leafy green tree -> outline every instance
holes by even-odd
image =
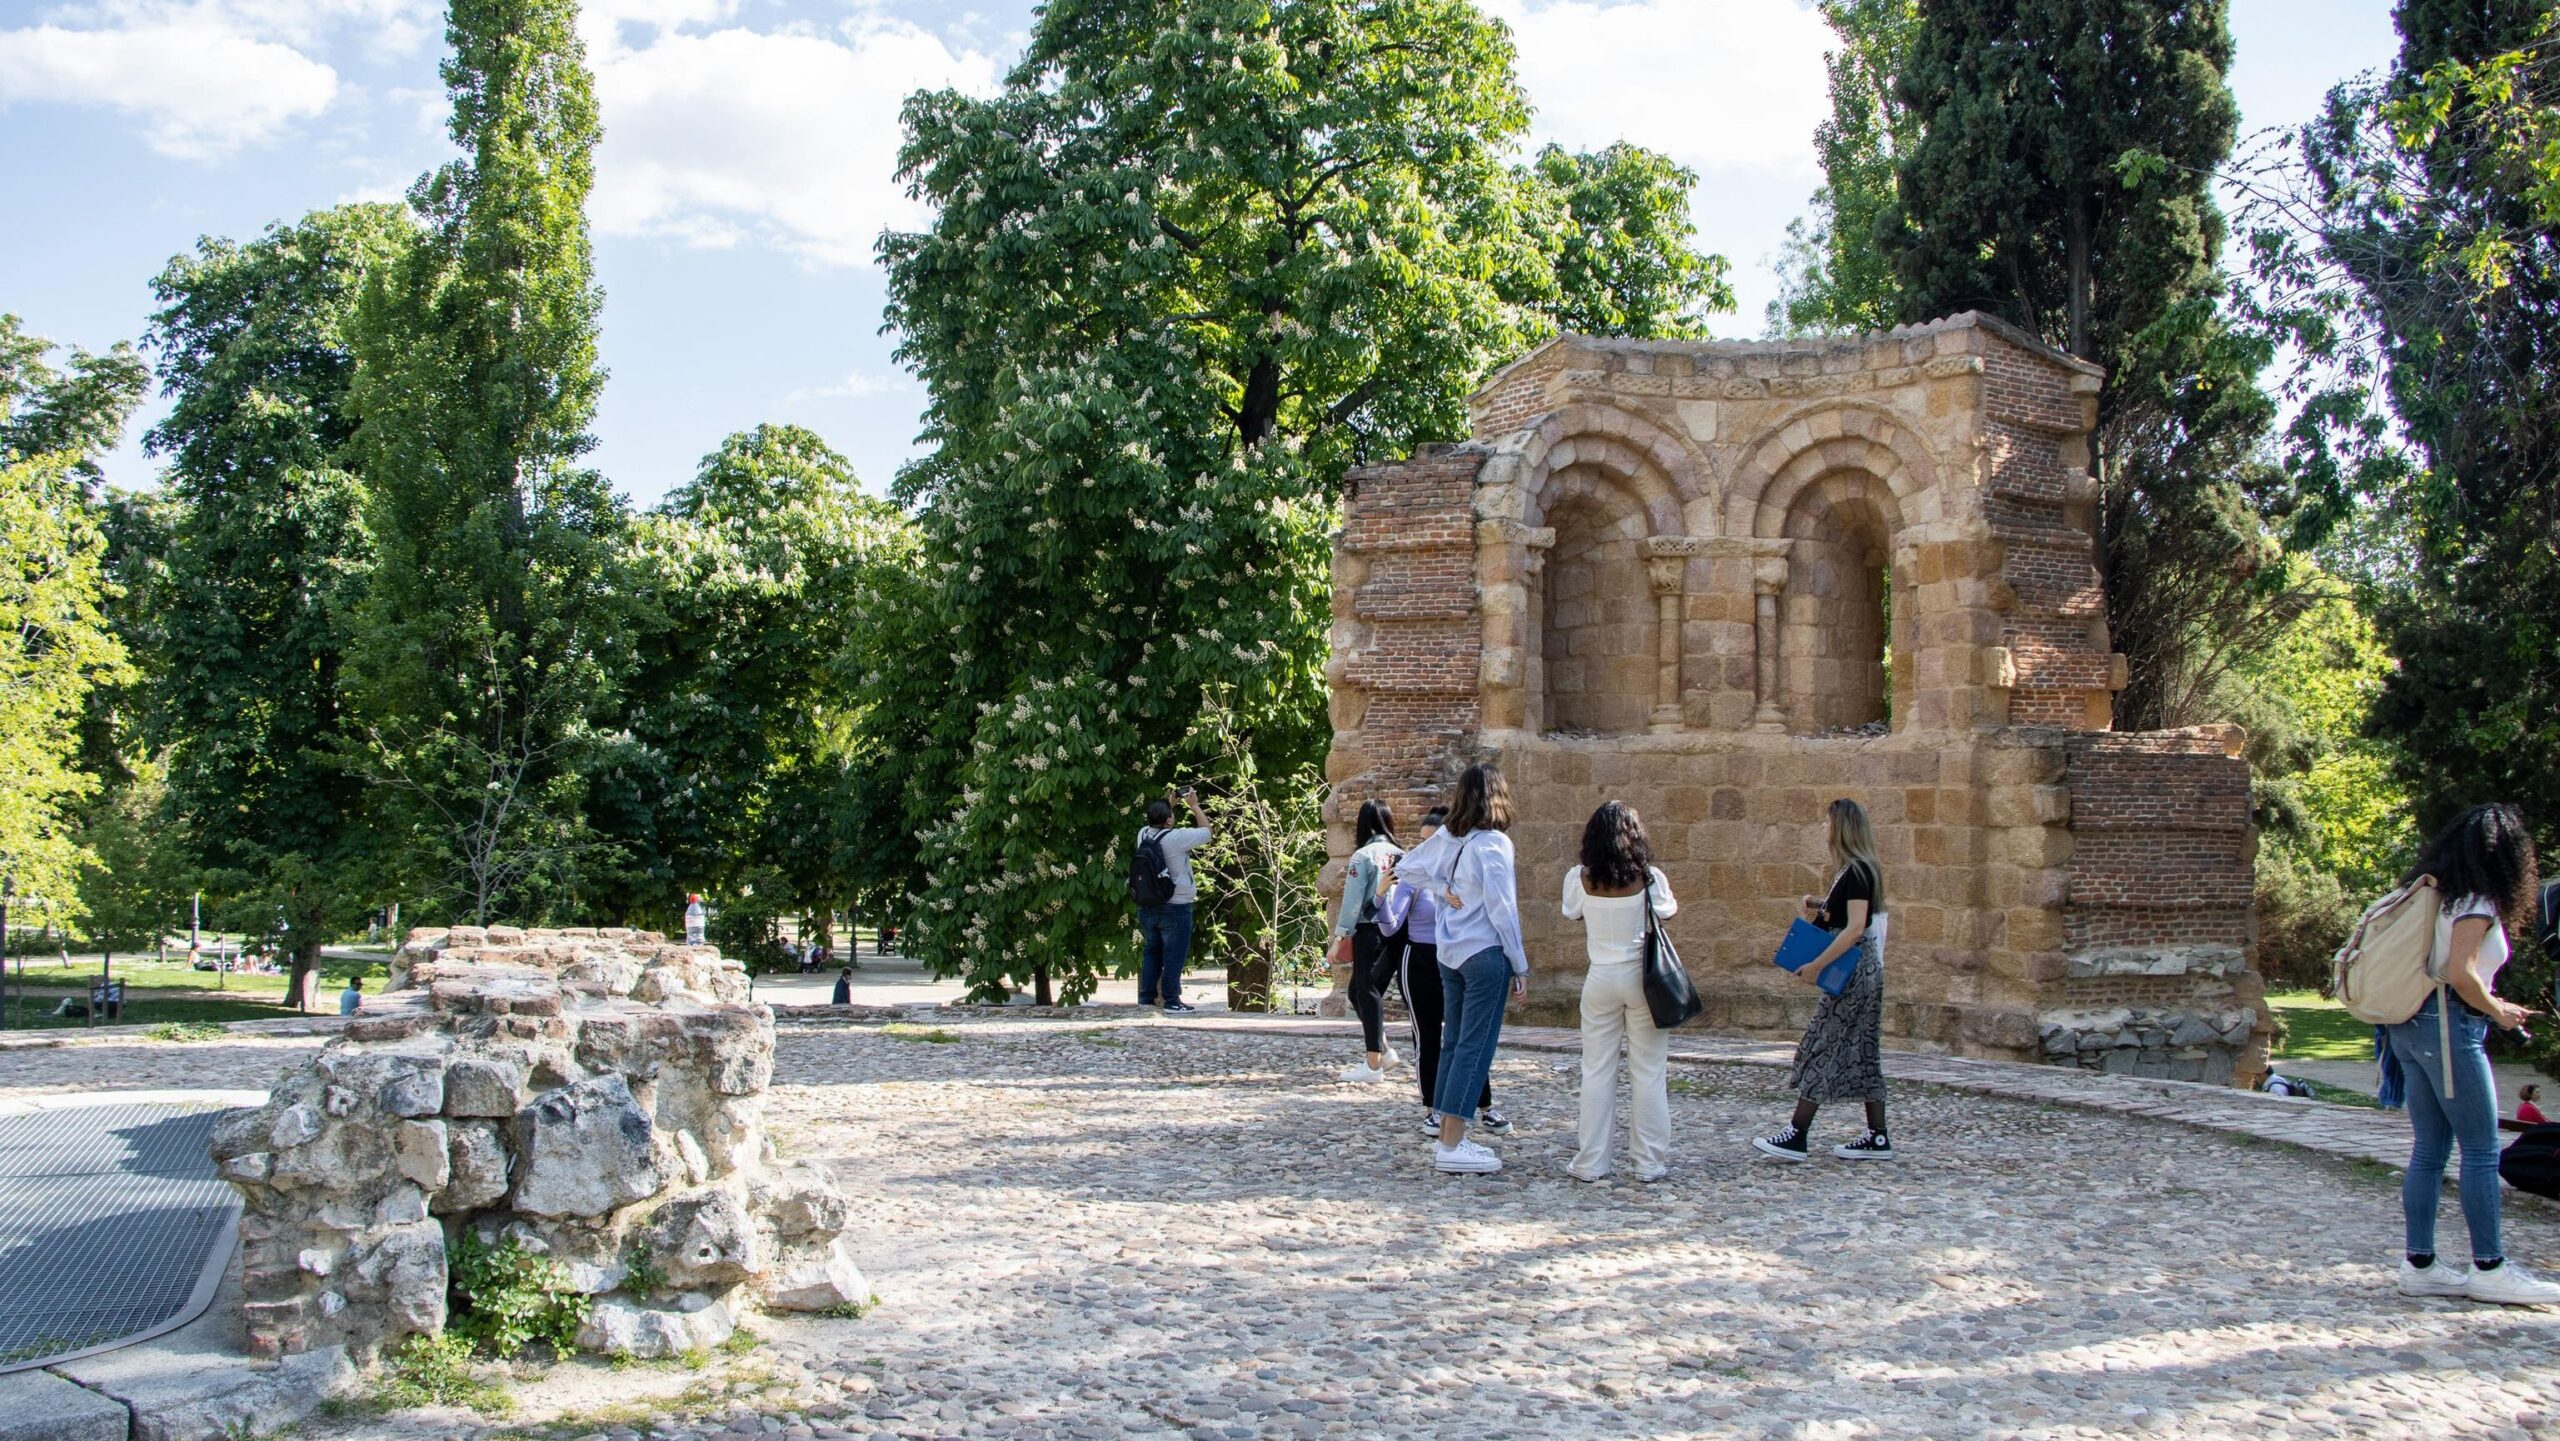
[[[1780,260],[1781,292],[1769,305],[1769,330],[1775,334],[1853,333],[1887,328],[1900,320],[1899,285],[1892,252],[1877,240],[1896,195],[1896,163],[1918,140],[1919,121],[1896,93],[1895,84],[1920,29],[1920,0],[1821,0],[1819,8],[1841,42],[1825,59],[1832,115],[1818,126],[1813,140],[1825,177],[1807,216],[1791,222]]]
[[[281,915],[290,929],[296,985],[328,939],[351,928],[366,906],[365,782],[349,763],[359,738],[346,706],[344,664],[373,552],[362,518],[364,487],[348,466],[355,427],[353,321],[365,276],[401,257],[416,233],[400,207],[369,203],[319,212],[244,244],[208,238],[158,276],[152,340],[171,413],[146,438],[182,508],[170,542],[155,669],[170,802],[220,915],[257,931]]]
[[[1138,807],[1170,781],[1213,770],[1214,748],[1192,730],[1214,697],[1231,708],[1263,774],[1293,774],[1324,745],[1320,676],[1333,493],[1348,462],[1463,433],[1468,383],[1545,329],[1535,305],[1557,297],[1548,249],[1501,154],[1526,128],[1508,35],[1462,0],[1389,0],[1357,7],[1303,0],[1058,0],[1039,11],[1026,56],[994,97],[935,92],[908,101],[902,175],[937,212],[931,229],[882,241],[902,355],[926,380],[928,457],[901,474],[899,493],[922,502],[924,618],[872,704],[911,749],[902,806],[862,817],[856,831],[906,860],[916,895],[906,942],[986,995],[1050,974],[1073,1000],[1134,953],[1122,874]]]
[[[2275,410],[2254,379],[2270,355],[2265,338],[2227,322],[2218,259],[2225,226],[2210,191],[2212,173],[2229,153],[2238,114],[2224,77],[2233,54],[2222,0],[1927,0],[1894,92],[1919,135],[1896,159],[1895,199],[1879,226],[1895,253],[1904,321],[1984,309],[2106,369],[2093,445],[2110,643],[2129,658],[2131,682],[2119,699],[2117,723],[2135,729],[2200,719],[2228,666],[2281,629],[2291,611],[2262,515],[2287,503],[2287,483],[2259,455]]]
[[[894,505],[862,495],[849,463],[805,428],[769,425],[731,436],[703,462],[696,477],[633,525],[629,589],[643,597],[624,744],[601,782],[598,820],[633,858],[630,905],[636,913],[673,912],[685,891],[702,890],[717,899],[724,927],[757,918],[746,941],[772,943],[779,920],[797,911],[826,915],[853,896],[835,828],[861,757],[858,700],[884,575],[913,570],[914,533]]]
[[[115,591],[105,572],[104,515],[90,493],[101,454],[115,443],[142,389],[144,375],[129,345],[102,354],[75,350],[61,368],[52,363],[52,343],[25,333],[17,316],[0,314],[0,533],[7,541],[0,549],[0,875],[20,896],[42,900],[44,921],[68,928],[83,916],[80,869],[96,859],[79,843],[79,806],[98,789],[98,778],[80,765],[88,701],[92,691],[121,684],[132,672],[109,610]]]
[[[585,766],[599,750],[593,718],[610,710],[627,659],[626,623],[609,583],[625,519],[607,484],[581,461],[602,376],[594,348],[598,307],[585,214],[599,121],[571,0],[452,0],[443,75],[454,106],[449,130],[464,156],[421,180],[409,197],[425,233],[365,279],[355,330],[355,468],[363,477],[377,559],[347,662],[369,751],[367,773],[384,787],[397,854],[415,859],[406,879],[466,919],[537,918],[568,909],[598,849],[585,817]]]
[[[1540,222],[1554,237],[1554,300],[1542,306],[1559,330],[1580,334],[1666,338],[1705,338],[1708,314],[1733,310],[1728,261],[1696,250],[1689,206],[1697,175],[1657,153],[1621,141],[1595,153],[1573,153],[1551,144],[1540,151],[1523,180],[1531,195],[1542,188],[1553,198],[1554,214]]]

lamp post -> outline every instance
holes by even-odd
[[[8,971],[7,928],[9,907],[14,895],[14,878],[0,878],[0,989],[8,985]]]

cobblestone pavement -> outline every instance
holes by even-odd
[[[2522,1435],[2538,1430],[2560,1383],[2560,1318],[2401,1299],[2387,1290],[2397,1233],[2394,1180],[2376,1169],[2133,1119],[1927,1089],[1896,1098],[1901,1162],[1774,1168],[1744,1149],[1788,1104],[1772,1071],[1735,1065],[1684,1070],[1674,1102],[1679,1163],[1666,1184],[1585,1187],[1560,1176],[1571,1145],[1575,1083],[1546,1055],[1506,1056],[1496,1085],[1517,1123],[1498,1178],[1434,1176],[1408,1091],[1332,1084],[1347,1047],[1145,1026],[1066,1033],[993,1023],[948,1029],[950,1045],[817,1030],[785,1037],[776,1119],[883,1208],[866,1260],[886,1305],[861,1330],[881,1383],[853,1421],[910,1435],[1679,1436]],[[2512,1250],[2525,1260],[2560,1259],[2560,1231],[2519,1216]]]
[[[2396,1297],[2387,1270],[2398,1244],[2396,1178],[2380,1167],[2127,1115],[1911,1086],[1894,1097],[1899,1162],[1775,1167],[1745,1149],[1788,1104],[1772,1069],[1719,1062],[1674,1071],[1675,1172],[1660,1186],[1568,1181],[1576,1082],[1552,1053],[1506,1052],[1495,1083],[1518,1131],[1491,1141],[1509,1165],[1499,1177],[1435,1176],[1410,1087],[1334,1084],[1346,1042],[1170,1027],[973,1019],[926,1026],[785,1026],[772,1097],[774,1132],[786,1150],[825,1158],[871,1214],[855,1233],[882,1306],[862,1320],[769,1322],[760,1383],[701,1386],[641,1418],[571,1405],[574,1377],[620,1379],[594,1366],[557,1367],[507,1427],[436,1416],[328,1423],[321,1435],[484,1435],[505,1429],[610,1441],[679,1436],[1122,1437],[1759,1437],[2560,1436],[2560,1316]],[[261,1084],[302,1042],[234,1046],[81,1048],[0,1056],[0,1093],[66,1083],[84,1051],[131,1071],[103,1084],[174,1084],[145,1051],[184,1050],[191,1085]],[[2510,1252],[2530,1264],[2560,1263],[2560,1228],[2539,1211],[2510,1214]],[[1826,1143],[1855,1127],[1845,1113],[1819,1123]],[[2462,1235],[2448,1194],[2446,1249]]]

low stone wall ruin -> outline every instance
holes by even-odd
[[[744,969],[713,951],[626,929],[520,930],[497,927],[414,931],[393,962],[392,986],[335,1043],[279,1080],[266,1107],[236,1114],[214,1133],[214,1159],[245,1198],[241,1227],[246,1319],[253,1353],[276,1357],[340,1344],[361,1352],[445,1326],[449,1246],[466,1228],[493,1242],[508,1237],[565,1265],[573,1286],[595,1298],[581,1348],[647,1357],[677,1354],[725,1340],[742,1308],[817,1310],[868,1299],[868,1287],[844,1246],[848,1204],[820,1169],[779,1164],[763,1123],[775,1039],[770,1010],[750,1002]]]

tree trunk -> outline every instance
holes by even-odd
[[[2069,352],[2076,357],[2089,358],[2088,320],[2090,305],[2090,226],[2085,203],[2076,199],[2069,209],[2069,229],[2066,242],[2069,271]]]
[[[1054,1005],[1050,972],[1045,965],[1034,968],[1034,997],[1037,1006],[1048,1007]]]
[[[1273,967],[1273,944],[1267,942],[1257,944],[1248,951],[1240,949],[1234,951],[1226,969],[1226,996],[1228,1008],[1235,1012],[1266,1011],[1271,1008]]]
[[[316,936],[297,943],[294,947],[288,976],[287,997],[300,1011],[308,1012],[311,1000],[310,987],[315,980],[322,941]]]

